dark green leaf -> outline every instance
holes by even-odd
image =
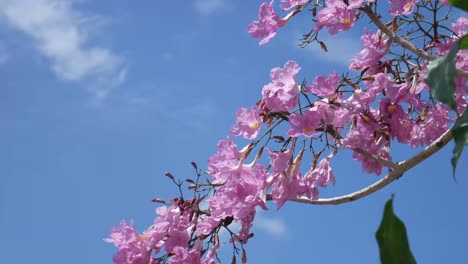
[[[455,142],[455,146],[453,151],[453,155],[451,160],[453,169],[453,175],[455,178],[455,172],[458,160],[459,159],[464,148],[464,146],[468,144],[468,108],[464,111],[463,115],[458,118],[455,123],[453,127],[453,137]]]
[[[458,51],[459,45],[459,41],[457,41],[451,49],[449,53],[437,59],[430,62],[427,68],[428,70],[427,74],[425,78],[425,82],[429,85],[431,89],[431,93],[434,98],[447,105],[452,109],[456,111],[456,104],[454,98],[455,87],[455,83],[454,78],[456,73],[455,60],[456,55]]]
[[[381,264],[416,264],[416,260],[411,253],[404,223],[393,213],[393,194],[391,199],[387,201],[384,210],[383,218],[379,228],[376,233],[376,238],[379,244]]]
[[[449,4],[459,8],[463,10],[468,12],[468,1],[466,0],[449,0],[448,2]]]
[[[468,34],[464,35],[460,40],[460,44],[459,48],[460,50],[465,49],[465,50],[468,49]]]

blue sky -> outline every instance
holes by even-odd
[[[366,23],[360,24],[351,32],[340,34],[335,38],[324,38],[329,50],[326,55],[317,47],[297,48],[297,39],[311,27],[306,15],[297,17],[269,43],[262,47],[246,33],[247,24],[256,19],[260,1],[205,0],[183,1],[141,1],[137,4],[123,1],[6,1],[0,1],[0,188],[0,245],[3,263],[111,263],[115,248],[103,241],[111,227],[117,225],[122,218],[135,220],[138,229],[142,230],[152,222],[157,205],[150,202],[155,197],[168,198],[176,194],[176,188],[163,176],[166,170],[181,178],[193,177],[192,160],[205,168],[208,157],[215,152],[217,141],[226,137],[238,108],[253,105],[260,97],[261,88],[269,81],[269,71],[290,59],[296,60],[303,68],[299,77],[310,79],[319,74],[345,70],[349,58],[360,49],[359,35]],[[379,193],[359,201],[339,206],[307,206],[289,203],[278,213],[272,203],[269,212],[261,212],[255,224],[255,237],[247,245],[249,263],[378,263],[378,250],[374,235],[380,222],[384,204],[393,192],[396,196],[394,204],[396,212],[407,224],[412,251],[419,263],[464,263],[468,235],[466,202],[468,198],[467,153],[460,158],[457,184],[452,180],[450,162],[452,144]],[[351,160],[349,152],[333,160],[337,185],[321,191],[323,198],[353,192],[379,179],[375,175],[362,174],[359,164]],[[394,154],[399,158],[408,157],[411,151],[404,149]]]

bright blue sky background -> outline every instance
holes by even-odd
[[[269,80],[269,71],[289,59],[295,60],[304,68],[299,77],[311,79],[317,75],[346,69],[347,61],[360,48],[359,35],[365,22],[352,31],[326,41],[330,52],[326,54],[316,47],[297,48],[297,39],[311,27],[306,16],[299,17],[263,48],[246,34],[247,23],[256,19],[260,1],[205,0],[185,1],[140,1],[132,4],[128,1],[84,1],[60,2],[55,0],[7,1],[0,1],[0,241],[2,263],[111,263],[115,248],[103,241],[111,227],[117,225],[122,218],[134,220],[141,231],[152,222],[157,205],[150,202],[153,197],[168,198],[177,191],[163,175],[166,170],[181,178],[193,177],[192,160],[204,167],[209,156],[216,152],[216,142],[227,135],[238,107],[248,107],[259,99],[261,89]],[[407,223],[412,251],[419,263],[465,263],[468,233],[466,202],[468,198],[467,155],[461,156],[457,184],[451,178],[450,145],[422,165],[413,170],[381,192],[357,202],[340,206],[307,206],[289,203],[278,213],[272,203],[270,211],[259,215],[254,231],[257,235],[247,244],[249,263],[378,263],[378,250],[374,234],[380,222],[384,203],[395,192],[395,212]],[[375,176],[361,173],[360,165],[351,160],[348,152],[333,162],[337,185],[321,192],[324,197],[346,194],[379,179]],[[398,158],[408,157],[407,150],[394,154]]]

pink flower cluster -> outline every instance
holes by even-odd
[[[120,250],[114,255],[113,262],[120,264],[156,264],[160,262],[153,256],[163,251],[174,255],[168,263],[184,263],[189,264],[193,263],[208,264],[214,264],[212,257],[208,254],[204,260],[201,260],[202,241],[196,241],[196,245],[192,248],[189,248],[190,232],[196,225],[196,218],[193,217],[193,201],[183,201],[179,199],[173,199],[171,207],[162,206],[156,209],[157,217],[152,225],[141,234],[137,232],[132,221],[129,226],[123,219],[119,227],[112,228],[110,234],[110,238],[105,239],[106,242],[112,243]]]

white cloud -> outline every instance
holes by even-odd
[[[126,71],[123,58],[114,54],[110,49],[89,45],[89,35],[97,30],[90,24],[96,17],[80,13],[73,9],[72,2],[57,0],[2,0],[0,4],[0,16],[13,28],[20,31],[33,39],[35,47],[40,54],[50,60],[52,69],[59,78],[69,81],[90,81],[92,88],[97,94],[100,99],[108,94],[110,90],[120,85],[126,78]]]
[[[259,211],[257,209],[257,215],[254,222],[254,227],[271,235],[278,238],[281,238],[285,236],[287,232],[287,228],[283,220],[279,219],[268,218]]]
[[[347,66],[350,60],[363,48],[359,38],[352,35],[348,33],[342,33],[332,36],[320,36],[320,40],[324,42],[328,49],[328,52],[324,52],[318,43],[314,42],[309,44],[305,49],[317,59],[329,62],[331,62]],[[297,47],[297,41],[294,42],[295,46]]]
[[[195,11],[200,14],[205,16],[210,15],[216,12],[221,10],[226,9],[226,1],[224,0],[196,0],[194,4]]]

